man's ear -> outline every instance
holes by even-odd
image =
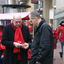
[[[36,20],[38,20],[38,18],[36,17],[33,18]]]
[[[36,17],[33,18],[36,19]]]
[[[13,21],[14,20],[11,20],[11,24]]]

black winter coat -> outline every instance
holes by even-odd
[[[3,64],[17,64],[17,53],[13,53],[13,48],[14,48],[13,44],[14,40],[14,35],[15,31],[13,29],[11,24],[4,26],[3,30],[2,43],[5,47],[6,45],[5,53],[4,57]],[[28,27],[23,25],[21,30],[22,30],[23,35],[25,42],[29,43],[30,42],[31,42],[29,31]],[[28,64],[27,50],[21,48],[20,51],[21,49],[22,60],[23,64]]]
[[[32,55],[32,57],[30,61],[30,64],[35,64],[36,61],[41,62],[41,64],[53,64],[53,37],[52,30],[48,24],[46,23],[44,19],[39,23],[39,26],[37,27],[35,36],[33,40],[32,47],[31,46],[32,50],[31,57]]]

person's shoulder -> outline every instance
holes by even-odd
[[[29,29],[27,28],[29,27],[23,24],[23,28],[25,29]]]
[[[12,25],[10,24],[6,24],[8,25],[4,25],[4,27],[7,27]]]
[[[23,24],[23,28],[27,28],[29,27]]]
[[[49,23],[44,22],[42,26],[43,29],[50,30],[52,31],[52,28],[47,24]]]
[[[50,27],[45,21],[42,25],[45,27]]]
[[[63,26],[58,26],[58,29],[61,29],[62,27]]]
[[[8,25],[4,25],[4,28],[8,28],[11,27],[11,24],[6,24]]]
[[[48,26],[48,25],[45,20],[46,19],[42,19],[42,25],[44,26]]]

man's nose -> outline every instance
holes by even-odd
[[[18,26],[20,24],[18,21]]]

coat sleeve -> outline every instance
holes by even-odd
[[[45,59],[50,52],[50,51],[53,47],[52,46],[53,42],[52,40],[51,42],[51,37],[52,39],[53,40],[53,35],[52,32],[51,28],[47,25],[43,25],[45,26],[42,26],[41,30],[41,34],[40,43],[39,51],[36,61],[40,62],[40,61]],[[52,36],[51,36],[51,35],[52,35]]]
[[[31,45],[32,43],[29,30],[27,26],[27,28],[28,40],[27,38],[29,45],[30,50],[31,49]]]
[[[2,39],[2,44],[7,47],[12,48],[13,48],[13,41],[9,41],[9,32],[8,28],[9,30],[8,26],[4,26],[3,30]]]
[[[57,35],[58,41],[60,38],[60,34],[61,32],[60,27],[61,29],[60,25],[57,29]]]

